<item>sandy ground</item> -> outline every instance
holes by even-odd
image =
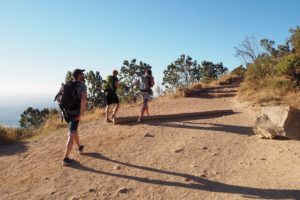
[[[80,135],[82,143],[86,146],[84,155],[78,155],[75,147],[72,152],[72,157],[76,159],[75,163],[69,167],[64,167],[61,162],[67,136],[67,129],[62,129],[34,142],[18,144],[0,147],[0,199],[93,199],[201,199],[300,199],[300,141],[284,140],[262,140],[253,135],[254,113],[239,105],[233,96],[228,98],[204,98],[162,99],[150,102],[150,114],[158,114],[192,112],[222,109],[233,109],[235,114],[163,121],[149,122],[144,124],[114,125],[108,124],[100,120],[80,124]],[[138,106],[124,109],[121,108],[119,116],[133,115],[138,113]],[[147,132],[151,137],[144,137]]]

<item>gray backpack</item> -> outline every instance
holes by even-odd
[[[143,92],[149,92],[152,86],[151,76],[147,76],[143,75],[141,78],[140,83],[140,91]]]

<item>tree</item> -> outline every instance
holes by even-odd
[[[231,74],[237,75],[239,77],[244,77],[246,72],[246,68],[243,67],[243,65],[241,65],[237,67],[231,71]]]
[[[278,53],[278,56],[283,56],[289,54],[291,52],[290,47],[290,41],[287,41],[285,45],[278,45],[278,51],[277,49]]]
[[[197,66],[197,61],[192,59],[193,58],[189,56],[185,56],[185,54],[182,54],[177,60],[168,65],[166,70],[164,70],[163,84],[167,90],[173,90],[174,88],[181,87],[186,87],[190,85],[195,82],[199,81],[201,78],[200,69],[198,65]]]
[[[102,91],[102,77],[98,71],[94,72],[92,71],[90,71],[86,73],[85,78],[87,84],[88,96],[87,98],[88,102],[88,109],[95,108],[93,107],[98,107],[102,105],[104,105],[104,94]]]
[[[67,71],[67,73],[65,79],[65,83],[69,82],[69,81],[73,80],[73,76],[71,71]]]
[[[295,52],[298,57],[300,57],[300,26],[297,26],[296,29],[290,29],[290,31],[292,34],[290,40]]]
[[[250,63],[256,62],[255,61],[259,54],[258,49],[256,45],[255,38],[253,37],[246,37],[242,43],[237,47],[233,48],[235,49],[235,53],[234,55],[235,57],[239,57],[243,59],[247,66]]]
[[[269,56],[277,57],[278,53],[278,49],[277,51],[273,46],[275,45],[275,42],[273,40],[269,40],[265,38],[266,39],[262,39],[260,42],[261,46],[265,49]]]
[[[49,109],[44,109],[40,111],[39,109],[35,109],[31,107],[29,107],[21,114],[21,118],[19,122],[21,127],[24,128],[29,128],[33,127],[37,128],[38,127],[48,118],[49,114]]]
[[[201,63],[200,70],[202,78],[202,80],[206,80],[219,79],[221,75],[222,75],[229,70],[225,67],[224,67],[222,62],[220,63],[214,64],[213,62],[207,61],[202,61]]]
[[[137,59],[133,59],[129,62],[128,60],[124,60],[123,65],[120,70],[119,76],[120,78],[120,84],[119,93],[120,95],[125,101],[130,102],[136,102],[136,101],[139,96],[139,85],[137,84],[139,79],[144,73],[146,69],[150,69],[153,67],[152,66],[148,64],[141,61],[137,64]]]

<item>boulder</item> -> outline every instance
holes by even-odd
[[[269,138],[271,139],[277,137],[285,137],[291,139],[300,139],[300,110],[290,106],[273,106],[269,107],[262,108],[261,114],[256,120],[254,129],[254,133],[263,138]]]

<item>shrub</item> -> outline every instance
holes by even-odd
[[[297,67],[300,67],[300,58],[293,54],[292,54],[285,56],[281,58],[276,66],[276,72],[282,75],[292,75],[293,73]]]
[[[25,138],[27,138],[33,135],[33,130],[31,129],[13,128],[3,127],[5,126],[0,125],[0,145],[5,144],[12,142],[20,141],[21,140]]]
[[[248,67],[245,75],[246,81],[254,81],[261,80],[267,77],[267,76],[271,76],[273,75],[275,71],[274,68],[274,64],[270,57],[260,57],[262,58],[258,58],[254,63],[249,65]]]
[[[240,77],[245,77],[246,70],[247,69],[242,66],[244,65],[240,65],[240,66],[231,71],[231,73],[229,74],[234,75]]]

